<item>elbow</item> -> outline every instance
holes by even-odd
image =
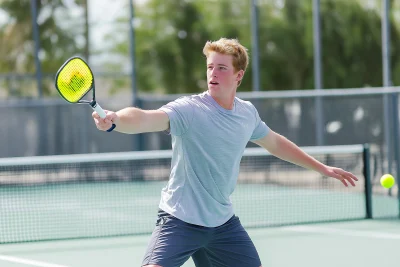
[[[267,138],[268,142],[265,143],[264,148],[266,149],[272,154],[276,156],[277,156],[282,148],[282,145],[284,137],[274,132],[271,132],[270,135],[272,135]]]

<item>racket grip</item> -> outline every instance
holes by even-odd
[[[106,114],[104,110],[102,109],[98,103],[94,103],[96,104],[92,105],[93,110],[97,112],[95,113],[98,113],[99,116],[104,119],[105,117],[106,119]]]
[[[98,115],[102,118],[106,118],[106,114],[104,110],[100,107],[100,106],[97,102],[95,103],[93,104],[95,105],[91,105],[91,106],[95,112],[99,114]],[[117,126],[113,123],[111,128],[106,131],[109,132],[110,132]]]

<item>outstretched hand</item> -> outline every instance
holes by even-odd
[[[355,181],[358,181],[358,179],[355,175],[340,168],[335,167],[327,166],[325,170],[322,173],[323,175],[337,179],[340,181],[347,187],[349,182],[352,186],[355,186]]]
[[[96,125],[96,126],[99,130],[106,131],[111,128],[113,124],[116,124],[117,119],[118,121],[118,116],[115,112],[106,110],[104,110],[106,114],[106,116],[105,118],[101,118],[95,111],[92,113],[92,116]]]

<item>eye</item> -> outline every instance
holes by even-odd
[[[209,69],[210,69],[214,68],[211,66],[206,67]]]
[[[219,69],[222,70],[226,70],[226,67],[220,66]]]

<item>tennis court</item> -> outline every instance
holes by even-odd
[[[171,151],[155,152],[138,152],[64,156],[3,159],[0,164],[0,266],[40,266],[44,267],[139,266],[155,222],[160,192],[168,179]],[[391,191],[383,191],[373,178],[367,183],[369,159],[363,146],[318,147],[302,148],[319,160],[352,171],[360,180],[355,187],[344,187],[339,182],[274,158],[262,149],[247,149],[242,159],[237,188],[232,197],[236,213],[255,242],[264,266],[398,266],[397,260],[390,256],[386,259],[381,255],[395,255],[400,241],[399,201],[396,187]],[[184,266],[194,266],[190,259]],[[365,219],[371,216],[377,219]]]
[[[259,252],[263,265],[272,267],[285,266],[333,267],[340,266],[359,266],[372,267],[379,266],[394,267],[398,265],[397,253],[400,242],[400,223],[396,221],[364,220],[351,222],[332,223],[257,229],[250,229],[249,232]],[[61,241],[0,245],[0,266],[7,267],[24,267],[31,266],[54,267],[104,267],[117,266],[121,267],[140,266],[141,261],[149,236],[145,235],[113,238]],[[193,262],[190,258],[184,267],[194,267]]]

